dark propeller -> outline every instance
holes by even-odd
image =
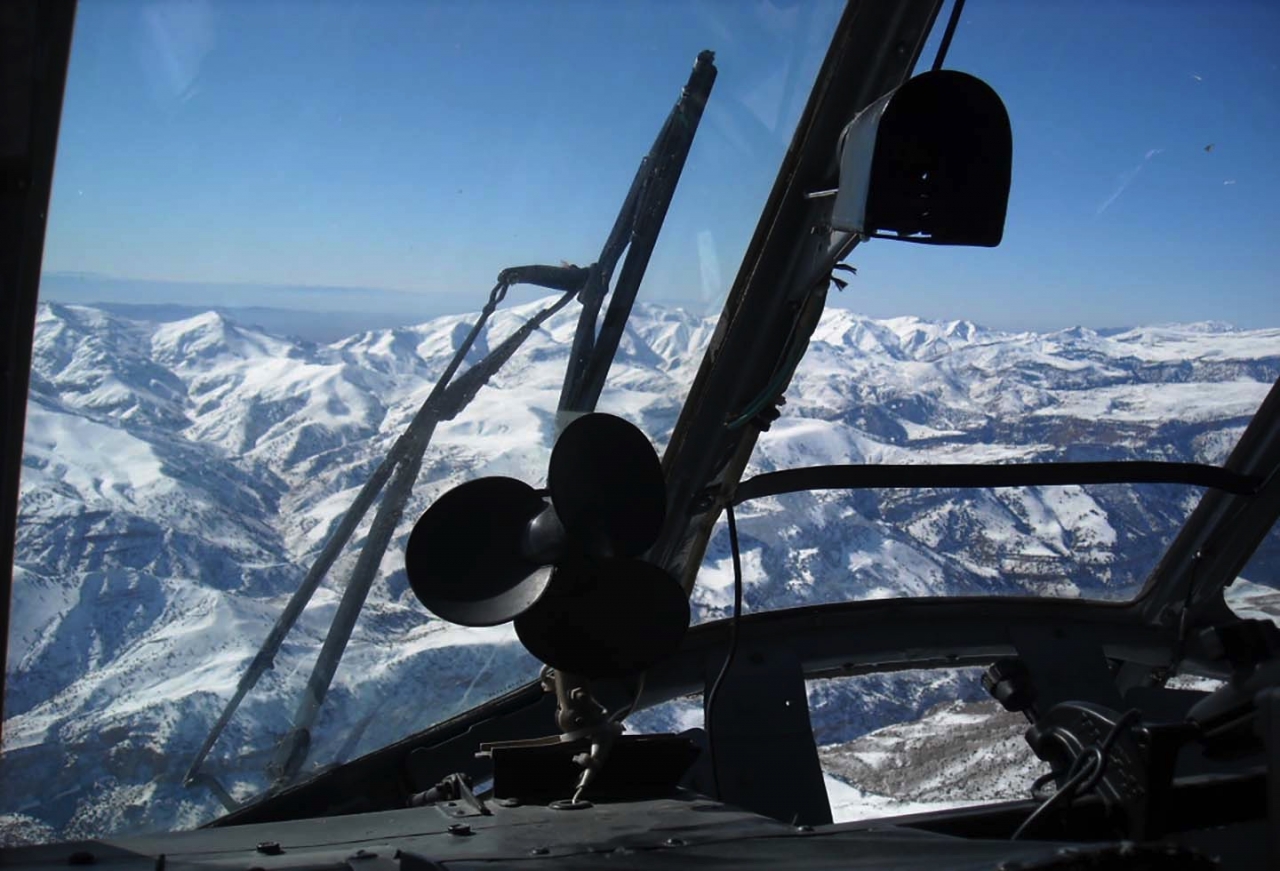
[[[665,517],[666,489],[657,454],[642,432],[628,422],[608,414],[591,413],[566,426],[552,451],[545,493],[509,477],[487,477],[461,484],[444,494],[418,519],[406,548],[406,569],[413,591],[428,610],[451,623],[486,627],[514,620],[519,639],[532,654],[555,669],[588,677],[612,676],[645,669],[677,648],[690,622],[688,599],[674,577],[638,557],[655,542]]]

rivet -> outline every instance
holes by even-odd
[[[543,856],[549,854],[549,849],[544,847],[537,847],[530,849],[529,854],[535,856]]]
[[[266,841],[256,844],[256,851],[265,855],[278,855],[283,854],[284,850],[278,842],[270,841]]]
[[[448,826],[448,832],[453,835],[460,836],[465,836],[473,834],[471,827],[469,825],[461,823],[455,823]]]
[[[664,845],[674,847],[683,846],[685,845],[685,841],[679,838],[671,837],[665,840]]]

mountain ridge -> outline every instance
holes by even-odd
[[[209,795],[181,788],[181,772],[280,609],[357,490],[414,414],[472,319],[454,314],[411,326],[365,331],[328,343],[283,339],[214,312],[160,324],[77,305],[44,304],[37,322],[23,481],[3,765],[6,794],[0,813],[23,813],[62,837],[193,824],[219,810]],[[1221,463],[1280,371],[1280,330],[1140,327],[1105,336],[1096,331],[1004,333],[964,321],[877,320],[834,308],[825,314],[789,390],[783,416],[762,436],[747,474],[815,464],[1141,458]],[[749,610],[898,595],[1025,594],[1124,598],[1135,590],[1197,497],[1189,488],[1147,487],[791,494],[754,501],[739,509]],[[312,761],[323,766],[379,746],[534,677],[538,667],[507,627],[471,631],[430,619],[408,592],[400,555],[411,520],[450,486],[480,475],[502,474],[541,484],[554,435],[554,412],[577,315],[570,308],[546,323],[457,419],[439,425],[417,486],[318,722]],[[632,420],[663,448],[716,321],[662,306],[639,305],[624,335],[600,408]],[[264,759],[283,732],[355,555],[349,547],[208,763],[240,798],[262,790]],[[731,602],[729,546],[721,524],[709,544],[693,603],[697,621],[726,616]],[[472,363],[545,303],[538,300],[497,311],[469,356]],[[1275,578],[1274,535],[1249,570]],[[414,709],[387,705],[413,686]],[[874,727],[871,713],[844,719]]]

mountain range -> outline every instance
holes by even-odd
[[[39,310],[27,421],[0,772],[0,829],[13,841],[195,826],[222,811],[208,791],[181,786],[186,766],[277,615],[353,497],[424,400],[474,318],[455,315],[318,342],[246,326],[216,310],[193,315],[45,303]],[[1241,330],[1215,323],[1152,326],[1119,331],[999,332],[965,321],[873,319],[834,309],[824,314],[776,421],[761,437],[748,474],[816,464],[1153,459],[1221,463],[1280,373],[1280,330]],[[937,595],[1026,595],[1120,599],[1133,596],[1200,494],[1187,486],[1113,486],[995,490],[833,491],[758,499],[739,509],[747,611],[865,598]],[[507,475],[541,485],[555,434],[555,410],[577,315],[572,307],[546,322],[457,418],[437,427],[408,509],[356,628],[315,731],[308,765],[321,767],[353,758],[536,677],[539,667],[507,627],[472,629],[443,624],[416,603],[403,572],[403,545],[413,520],[447,488],[482,475]],[[841,807],[897,807],[882,791],[902,786],[849,761],[896,734],[976,729],[1004,748],[1011,732],[982,707],[973,674],[874,675],[853,688],[832,681],[809,688],[814,725]],[[365,523],[214,750],[205,768],[241,800],[265,789],[265,762],[285,731],[368,527]],[[633,420],[662,450],[716,322],[673,308],[640,305],[629,323],[598,409]],[[712,537],[693,597],[695,622],[727,616],[732,602],[732,564],[723,523]],[[1266,586],[1278,578],[1280,544],[1274,531],[1244,573],[1249,606],[1280,613]],[[468,357],[472,364],[544,304],[540,300],[495,313]],[[701,721],[697,702],[677,701],[633,717],[636,729],[680,728]]]

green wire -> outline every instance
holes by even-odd
[[[790,377],[789,373],[793,372],[803,354],[804,350],[797,345],[793,347],[784,360],[783,364],[775,373],[766,386],[752,403],[737,417],[728,423],[727,430],[734,430],[741,427],[754,418],[784,389],[786,380]]]

